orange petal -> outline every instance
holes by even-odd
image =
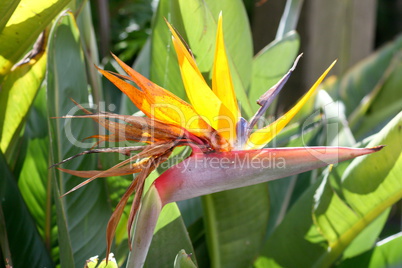
[[[231,141],[235,140],[236,131],[235,130],[237,121],[234,115],[211,89],[206,82],[199,70],[193,58],[172,26],[168,23],[167,23],[172,33],[172,39],[178,59],[180,69],[183,83],[188,97],[191,103],[197,112],[199,114],[204,117],[211,126],[215,129],[227,140]]]
[[[223,103],[231,112],[234,118],[234,122],[238,122],[238,118],[240,114],[237,103],[236,95],[235,94],[227,56],[224,41],[222,21],[222,13],[219,16],[216,39],[215,56],[214,61],[212,81],[212,87],[213,91]]]
[[[127,82],[104,70],[98,69],[100,72],[128,96],[135,105],[150,118],[154,118],[160,121],[182,127],[199,137],[202,137],[212,141],[216,135],[215,130],[197,114],[193,107],[170,92],[158,86],[128,66],[116,57],[115,58],[116,60],[129,75],[132,81],[136,83],[140,88],[140,90]]]
[[[335,64],[336,62],[335,60],[320,77],[314,84],[310,89],[298,102],[294,107],[275,121],[269,125],[263,128],[258,130],[251,134],[246,145],[246,149],[258,149],[263,147],[277,135],[289,122],[300,110],[307,101],[314,93],[320,84]]]

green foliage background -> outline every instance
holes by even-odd
[[[298,54],[301,37],[295,30],[303,1],[288,0],[289,10],[283,14],[277,38],[254,56],[250,27],[255,1],[209,0],[111,1],[109,9],[111,30],[101,29],[96,37],[93,25],[102,25],[101,6],[91,9],[89,1],[54,0],[50,1],[3,0],[0,5],[0,245],[1,267],[84,267],[86,260],[95,255],[105,256],[105,230],[108,218],[133,176],[99,179],[63,198],[59,196],[83,180],[47,167],[94,145],[84,138],[104,131],[88,120],[53,119],[74,112],[71,98],[82,104],[123,114],[132,114],[138,111],[125,96],[98,75],[93,63],[109,70],[121,71],[106,52],[111,50],[151,80],[186,99],[170,37],[164,18],[171,22],[189,44],[204,76],[209,82],[213,56],[213,49],[218,13],[223,11],[225,40],[235,87],[243,116],[249,118],[258,109],[254,101],[285,74]],[[323,88],[298,116],[269,146],[287,146],[334,145],[360,147],[387,145],[381,152],[337,165],[254,186],[223,192],[168,205],[162,210],[145,267],[344,267],[371,267],[398,266],[402,264],[402,258],[398,251],[402,246],[400,225],[402,188],[402,37],[397,37],[339,77],[333,77],[324,83]],[[119,156],[92,156],[78,158],[65,164],[65,168],[80,170],[106,168],[121,160]],[[129,251],[125,226],[129,211],[128,206],[118,229],[112,250],[120,267],[124,267]],[[160,169],[150,174],[150,182],[165,170]],[[176,151],[176,157],[184,156],[187,151]],[[380,18],[379,29],[385,23]],[[192,254],[190,259],[182,249]]]

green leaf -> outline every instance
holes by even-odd
[[[1,241],[0,244],[8,243],[11,254],[13,267],[54,267],[46,248],[36,228],[36,226],[26,206],[17,186],[15,178],[9,169],[2,153],[0,153],[0,169],[2,172],[2,176],[0,180],[0,199],[6,227],[8,241]]]
[[[91,87],[91,92],[94,99],[94,103],[100,103],[101,100],[103,100],[103,95],[101,82],[101,78],[97,70],[94,65],[99,65],[99,55],[98,51],[96,38],[92,21],[90,2],[84,1],[82,9],[77,19],[77,23],[79,27],[83,41],[82,43],[86,61],[87,62],[86,67],[87,70],[89,83]]]
[[[402,94],[399,89],[402,83],[402,37],[399,37],[393,42],[386,45],[373,54],[356,65],[334,84],[328,88],[329,92],[333,95],[334,99],[340,99],[345,104],[346,114],[349,118],[350,126],[356,137],[360,139],[376,132],[398,113],[402,108]]]
[[[384,125],[394,116],[400,111],[402,110],[402,94],[399,89],[402,85],[402,48],[399,53],[394,57],[380,81],[373,90],[355,110],[349,120],[355,132],[357,137],[364,137],[376,130]]]
[[[262,239],[265,233],[268,220],[269,208],[268,188],[266,183],[251,186],[204,196],[202,196],[204,212],[204,225],[206,229],[206,235],[209,253],[212,267],[245,267],[250,266],[257,255],[261,245]]]
[[[312,195],[313,195],[318,184],[315,184],[306,191],[298,200],[286,215],[283,221],[275,230],[266,243],[259,257],[255,261],[254,266],[258,268],[269,267],[312,267],[312,263],[325,251],[324,247],[320,245],[324,240],[312,224],[311,210],[313,203]],[[310,239],[317,237],[312,243]]]
[[[357,236],[351,243],[343,253],[341,258],[345,259],[353,257],[366,251],[371,249],[378,239],[382,230],[383,230],[388,218],[390,214],[391,208],[388,208],[378,217],[373,221],[361,232]]]
[[[18,180],[18,185],[22,195],[42,237],[49,249],[53,244],[52,251],[53,259],[55,263],[59,263],[59,253],[57,245],[57,227],[55,221],[55,217],[51,217],[54,211],[52,205],[51,180],[49,180],[49,141],[47,121],[46,88],[44,85],[40,90],[29,113],[25,129],[26,148],[26,153],[22,155],[22,165]]]
[[[402,190],[398,174],[402,173],[402,134],[402,113],[399,113],[367,146],[375,146],[381,144],[388,145],[384,150],[378,153],[357,158],[349,165],[340,177],[340,185],[338,190],[335,185],[327,183],[327,178],[309,188],[292,208],[282,223],[275,231],[267,243],[261,256],[257,262],[257,267],[264,265],[280,266],[327,267],[333,264],[351,242],[375,219],[388,208],[402,198]],[[315,207],[313,213],[314,223],[312,219],[311,207]],[[292,251],[291,248],[297,248],[299,251]]]
[[[177,254],[174,263],[174,268],[196,268],[197,266],[192,262],[191,257],[191,253],[190,255],[186,253],[187,252],[183,249]]]
[[[7,22],[17,7],[20,1],[21,0],[3,0],[0,4],[0,33],[1,33],[7,23]]]
[[[311,174],[308,172],[295,175],[278,180],[269,181],[268,184],[270,203],[268,229],[268,235],[270,235],[278,224],[282,221],[288,210],[291,206],[292,201],[297,198],[301,191],[309,187],[311,183],[310,180]],[[284,145],[277,145],[273,147],[299,147],[312,145],[314,138],[323,127],[319,124],[314,124],[308,128],[300,129],[297,123],[298,128],[296,128],[300,133],[293,133],[292,138]],[[280,135],[284,132],[282,131]]]
[[[369,268],[384,267],[400,267],[402,264],[402,256],[400,253],[400,249],[402,246],[402,233],[398,233],[379,242],[377,244],[374,248],[360,255],[353,258],[347,259],[337,266],[335,266],[341,268],[356,267],[365,267]]]
[[[299,18],[303,3],[303,0],[287,0],[286,3],[285,9],[280,22],[276,36],[276,40],[279,40],[285,37],[285,35],[292,31],[295,31]]]
[[[38,36],[70,0],[66,0],[36,1],[22,0],[21,2],[7,23],[0,35],[0,82],[12,67],[32,45]]]
[[[60,199],[59,196],[83,180],[53,169],[55,198],[57,210],[59,231],[59,240],[61,264],[70,267],[84,265],[88,257],[104,253],[106,248],[105,237],[106,226],[111,210],[106,197],[105,184],[100,180],[95,181],[80,189]],[[71,98],[82,104],[84,107],[88,107],[88,86],[85,69],[84,55],[82,51],[78,28],[75,22],[73,14],[64,12],[56,21],[49,37],[47,87],[48,117],[58,117],[74,113],[78,110],[69,99]],[[92,142],[80,142],[84,138],[97,133],[93,120],[79,119],[70,120],[56,119],[50,119],[51,162],[56,163],[83,150],[92,146]],[[96,169],[96,162],[94,158],[84,156],[65,164],[64,168],[78,170],[89,170]],[[71,263],[69,251],[73,253],[75,263]],[[60,228],[66,226],[67,230]]]
[[[179,210],[176,203],[171,203],[163,207],[156,226],[150,249],[148,253],[147,259],[144,267],[171,267],[177,253],[177,248],[183,248],[187,252],[194,252],[191,242],[189,238]],[[195,261],[195,255],[192,260]]]
[[[11,143],[20,134],[19,131],[24,122],[28,111],[44,78],[46,69],[46,55],[43,51],[28,62],[28,63],[18,66],[6,76],[1,85],[0,98],[0,132],[2,133],[0,142],[1,150],[7,154],[8,149],[13,147]]]
[[[75,263],[73,253],[73,249],[68,227],[66,206],[60,198],[61,195],[59,183],[56,178],[51,185],[52,189],[53,197],[55,201],[56,209],[56,217],[58,236],[59,247],[60,257],[60,265],[64,267],[64,266],[69,267],[74,267]],[[49,173],[55,177],[56,177],[56,172]]]
[[[337,81],[333,88],[330,89],[330,92],[335,95],[334,99],[340,99],[345,103],[346,109],[346,114],[350,115],[356,107],[360,104],[361,100],[373,90],[378,83],[390,64],[395,55],[402,49],[402,36],[393,42],[386,45],[367,58],[362,61],[352,68],[342,79]]]
[[[216,24],[219,12],[223,11],[223,25],[225,38],[225,42],[228,52],[232,76],[236,93],[241,104],[244,110],[251,116],[251,110],[244,90],[249,86],[251,73],[250,69],[252,52],[251,36],[245,11],[242,2],[238,0],[234,1],[204,1],[198,0],[182,1],[162,0],[159,5],[154,23],[153,30],[151,48],[152,61],[151,62],[151,77],[152,81],[165,88],[171,91],[182,99],[187,99],[182,82],[175,52],[171,43],[171,35],[164,20],[165,17],[177,30],[187,43],[195,57],[199,68],[201,72],[208,81],[210,77],[214,55]],[[239,49],[243,53],[238,53]]]
[[[288,71],[297,55],[299,49],[300,43],[298,34],[295,32],[290,32],[282,39],[274,41],[269,44],[256,55],[253,61],[252,76],[251,86],[248,92],[248,94],[253,111],[257,111],[259,107],[256,102],[260,97],[263,94],[280,80]]]
[[[399,113],[378,135],[368,146],[372,146],[380,144],[384,144],[388,145],[386,150],[382,153],[371,156],[366,156],[355,160],[347,168],[342,177],[342,194],[346,202],[350,207],[359,217],[357,221],[351,221],[346,217],[342,217],[345,223],[350,226],[341,231],[331,247],[332,250],[325,255],[321,263],[329,263],[338,257],[340,253],[356,236],[356,232],[350,231],[350,229],[361,230],[366,227],[368,223],[372,221],[386,209],[402,198],[402,189],[399,180],[399,175],[402,171],[402,134],[402,113]],[[334,225],[328,233],[337,229]]]

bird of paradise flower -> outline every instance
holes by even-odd
[[[138,173],[119,202],[109,221],[107,228],[107,254],[109,254],[111,245],[117,226],[129,197],[135,193],[127,225],[129,241],[135,217],[137,217],[133,241],[134,248],[129,260],[133,267],[140,267],[144,264],[155,226],[162,207],[169,203],[226,190],[242,187],[277,179],[333,164],[380,150],[382,146],[371,148],[323,147],[277,148],[263,148],[285,127],[314,93],[335,63],[331,64],[308,91],[293,108],[270,124],[260,129],[255,129],[257,124],[292,73],[301,55],[295,61],[294,65],[280,81],[261,96],[257,103],[261,106],[254,116],[248,121],[241,117],[235,94],[224,43],[221,14],[218,20],[214,60],[212,74],[212,90],[208,85],[198,68],[193,56],[174,28],[167,22],[177,56],[183,83],[191,105],[144,77],[113,55],[128,76],[100,69],[99,71],[129,97],[134,103],[147,117],[132,116],[104,113],[94,114],[77,103],[76,104],[86,115],[72,117],[91,118],[107,129],[111,134],[90,136],[101,141],[133,141],[140,142],[144,145],[89,150],[64,160],[56,165],[61,164],[83,154],[105,152],[115,152],[129,155],[134,152],[139,152],[105,171],[77,171],[60,168],[60,170],[80,177],[89,178],[66,193],[67,194],[100,177],[117,176]],[[144,181],[152,171],[169,158],[174,148],[182,146],[191,146],[192,154],[182,162],[173,166],[155,180],[143,198]],[[281,160],[282,165],[263,164],[265,160],[272,161],[272,157]],[[111,117],[125,123],[109,120]],[[134,86],[127,81],[134,82],[138,87]]]

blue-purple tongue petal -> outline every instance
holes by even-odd
[[[249,126],[247,120],[246,120],[242,117],[240,117],[238,123],[237,121],[236,130],[236,135],[237,139],[236,141],[235,148],[240,149],[241,149],[246,142],[248,137],[248,132]]]
[[[299,60],[303,54],[300,54],[295,60],[293,65],[289,71],[283,76],[279,82],[272,87],[266,92],[257,100],[257,104],[261,106],[254,116],[252,118],[250,121],[249,128],[250,131],[264,114],[270,105],[281,90],[286,83],[292,73],[295,69]]]

